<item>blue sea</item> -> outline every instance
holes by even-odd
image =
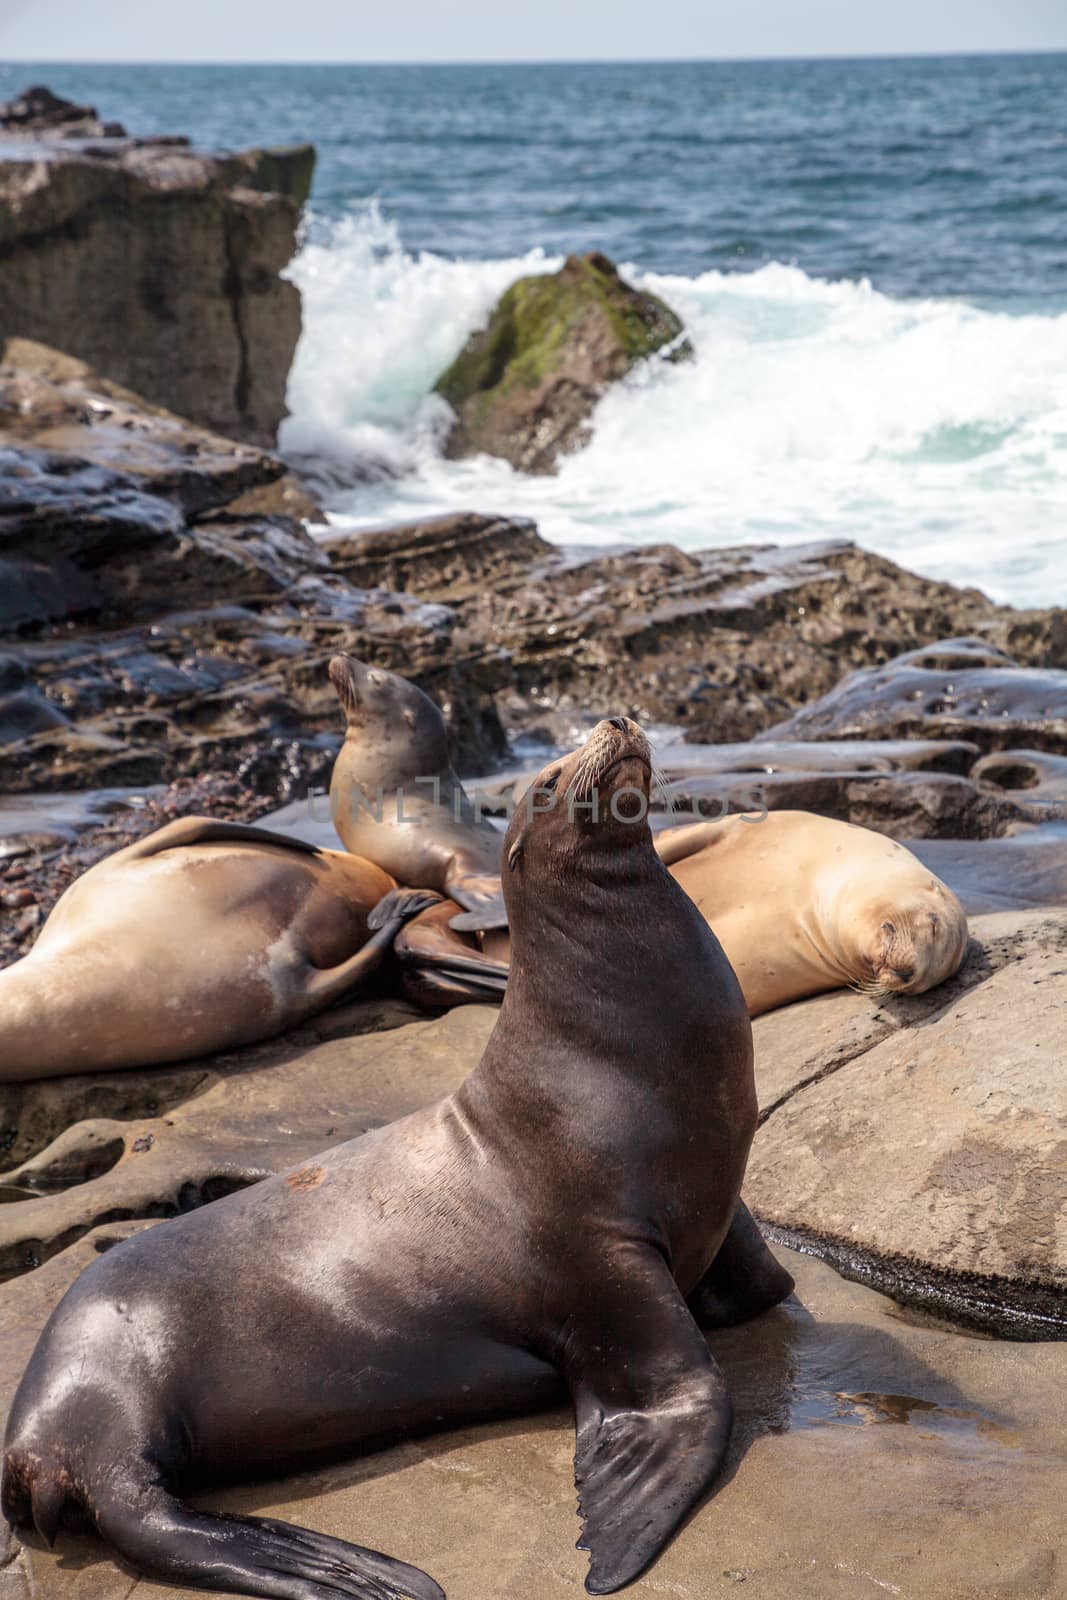
[[[40,80],[143,133],[184,131],[206,146],[314,141],[320,158],[303,246],[290,271],[304,293],[305,331],[292,376],[283,449],[328,466],[332,519],[350,528],[459,507],[533,515],[548,538],[586,544],[669,540],[686,547],[847,537],[925,573],[975,585],[1016,604],[1067,603],[1067,54],[1036,56],[709,64],[371,67],[0,66],[0,98]],[[605,250],[633,280],[659,292],[685,317],[698,357],[690,366],[647,365],[600,402],[590,446],[548,479],[525,479],[497,460],[444,461],[439,448],[447,417],[430,387],[509,282],[522,273],[554,270],[567,251]]]

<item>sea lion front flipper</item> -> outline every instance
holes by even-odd
[[[445,886],[447,894],[463,908],[463,912],[452,919],[451,926],[462,932],[476,932],[508,927],[508,920],[499,876],[463,874],[454,866],[447,876]]]
[[[315,1011],[343,996],[377,970],[404,922],[437,903],[440,898],[433,890],[399,888],[389,891],[374,907],[366,920],[372,936],[359,951],[333,968],[310,970],[307,983],[307,996]]]
[[[795,1286],[792,1276],[776,1259],[743,1201],[739,1200],[728,1232],[712,1264],[688,1299],[688,1304],[699,1325],[706,1328],[731,1326],[745,1321],[778,1304],[792,1292]]]
[[[436,891],[422,888],[408,888],[400,887],[387,892],[372,909],[367,920],[368,927],[374,932],[383,931],[390,927],[394,935],[407,922],[440,903],[442,898]]]
[[[628,1261],[620,1262],[617,1249],[611,1252],[611,1276],[593,1272],[583,1303],[566,1318],[556,1359],[570,1385],[576,1413],[575,1478],[584,1530],[578,1546],[591,1554],[585,1589],[592,1594],[612,1593],[637,1577],[657,1554],[716,1476],[725,1453],[733,1417],[725,1382],[662,1256],[650,1247],[638,1247]]]

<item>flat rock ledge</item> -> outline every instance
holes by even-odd
[[[959,977],[923,996],[890,1000],[874,1010],[860,996],[833,995],[774,1013],[756,1023],[763,1121],[748,1169],[745,1197],[771,1236],[815,1252],[848,1276],[875,1285],[894,1299],[977,1329],[1019,1339],[1067,1339],[1067,1080],[1062,1049],[1067,1027],[1067,915],[1037,911],[981,917],[972,924],[975,946]]]

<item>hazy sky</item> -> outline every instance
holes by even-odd
[[[701,58],[756,56],[1067,49],[1067,0],[297,0],[182,0],[177,6],[154,0],[0,0],[0,60],[214,60],[395,61]]]
[[[160,5],[160,0],[0,0],[0,61],[462,61],[521,61],[853,54],[905,54],[914,51],[1067,50],[1067,0],[524,0],[268,0],[182,0],[181,5]]]

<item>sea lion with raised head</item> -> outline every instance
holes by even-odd
[[[13,1403],[4,1449],[0,1505],[12,1525],[32,1523],[49,1543],[66,1520],[85,1519],[144,1576],[280,1600],[442,1600],[438,1586],[420,1570],[362,1548],[266,1518],[213,1515],[178,1498],[215,1477],[272,1474],[371,1446],[398,1432],[531,1409],[569,1389],[577,1424],[575,1468],[591,1594],[614,1592],[644,1570],[717,1475],[730,1433],[731,1401],[693,1313],[737,1321],[784,1297],[791,1285],[737,1200],[756,1117],[750,1026],[740,991],[713,933],[658,860],[646,822],[626,812],[649,782],[648,744],[632,722],[601,723],[585,749],[550,766],[537,781],[554,806],[516,810],[506,837],[506,896],[512,931],[511,982],[481,1061],[458,1091],[408,1117],[114,1247],[78,1278],[45,1327]]]
[[[404,920],[438,899],[434,894],[399,889],[380,867],[341,851],[325,851],[250,825],[187,816],[96,863],[58,900],[30,953],[0,973],[0,1082],[157,1064],[227,1049],[269,1037],[329,1006],[375,973]]]
[[[347,718],[346,738],[334,766],[330,788],[330,806],[335,828],[347,849],[375,861],[400,883],[434,889],[477,915],[480,927],[503,926],[506,920],[500,892],[499,870],[501,835],[470,800],[451,765],[446,727],[440,711],[431,699],[407,679],[340,654],[330,661],[329,674]]]

